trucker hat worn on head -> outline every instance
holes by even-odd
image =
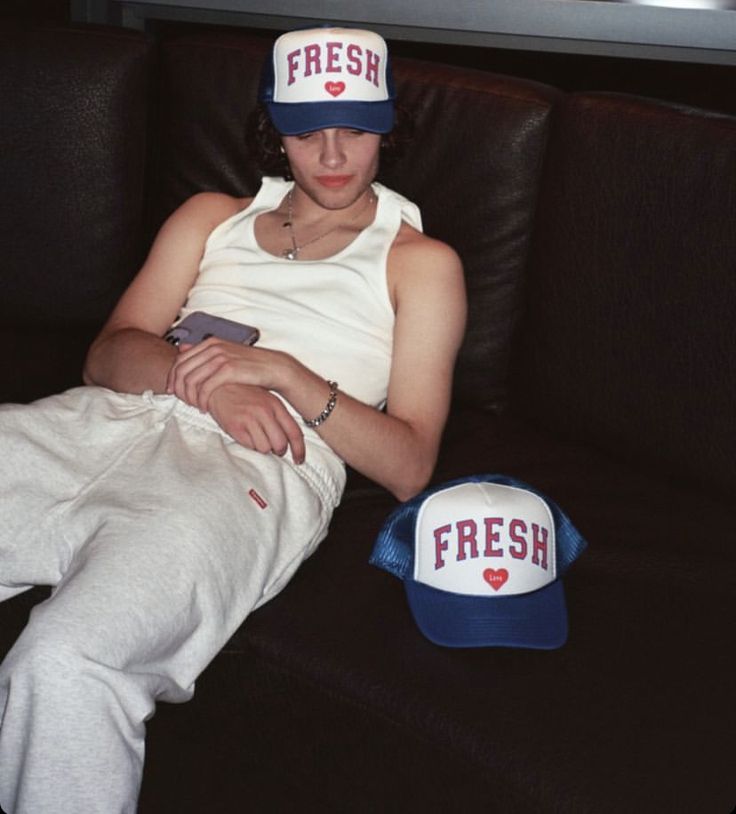
[[[375,543],[370,562],[402,579],[411,611],[421,632],[434,643],[451,647],[501,646],[552,649],[562,646],[567,639],[568,625],[562,575],[588,545],[558,505],[521,481],[501,475],[480,475],[464,478],[432,488],[399,507],[388,518]]]
[[[276,41],[264,64],[258,97],[265,105],[276,129],[283,135],[294,135],[332,127],[350,128],[376,133],[387,133],[393,128],[395,95],[387,47],[382,37],[374,32],[358,29],[325,27],[293,31],[282,35]]]

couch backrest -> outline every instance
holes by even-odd
[[[121,29],[0,28],[0,147],[0,244],[2,248],[0,314],[4,325],[67,322],[99,323],[106,315],[134,271],[139,260],[143,204],[147,64],[151,46],[143,35]]]
[[[203,190],[224,192],[241,196],[254,194],[259,186],[260,172],[248,153],[244,138],[246,122],[257,94],[260,66],[272,39],[236,33],[218,32],[174,36],[160,41],[158,57],[158,76],[156,84],[155,151],[150,182],[151,228],[155,230],[172,211],[191,195]]]
[[[387,176],[387,182],[420,205],[426,232],[452,245],[462,257],[468,294],[469,310],[466,337],[458,359],[455,382],[455,400],[464,404],[498,410],[506,401],[509,352],[512,334],[521,312],[524,279],[538,193],[541,168],[551,110],[558,92],[547,86],[491,74],[412,61],[396,61],[400,102],[413,111],[416,118],[416,143]]]
[[[736,119],[616,94],[582,94],[566,98],[556,111],[547,155],[529,274],[528,309],[519,337],[515,402],[530,418],[557,431],[640,461],[647,461],[733,492],[736,488],[736,326]]]
[[[558,92],[540,84],[473,71],[397,59],[394,64],[400,103],[411,111],[416,125],[416,143],[382,180],[420,205],[427,233],[453,244],[464,260],[470,303],[468,332],[457,367],[455,396],[463,402],[491,408],[504,402],[510,337],[519,314],[521,293],[550,111]],[[260,176],[247,153],[243,138],[244,123],[255,98],[261,63],[270,46],[271,36],[204,33],[174,36],[161,44],[159,102],[160,149],[154,221],[158,222],[188,196],[201,189],[217,189],[237,194],[254,193]]]

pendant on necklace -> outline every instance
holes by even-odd
[[[286,249],[282,252],[282,256],[286,259],[291,261],[296,260],[298,256],[299,249],[295,247],[294,248]]]

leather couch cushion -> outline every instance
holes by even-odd
[[[570,438],[591,441],[612,452],[732,493],[736,488],[736,434],[732,431],[736,398],[736,347],[733,315],[736,310],[736,197],[731,179],[736,179],[736,119],[621,95],[583,94],[566,99],[556,115],[546,162],[529,279],[528,309],[520,335],[516,404],[529,418]]]
[[[246,120],[256,100],[261,64],[268,50],[271,39],[233,32],[172,34],[159,43],[159,76],[157,88],[157,150],[152,168],[154,175],[150,194],[153,230],[188,197],[200,191],[217,191],[239,196],[253,195],[258,188],[261,174],[248,154],[245,142]]]
[[[468,327],[455,372],[455,402],[490,409],[503,408],[506,398],[510,339],[520,314],[525,271],[536,204],[542,158],[552,106],[558,93],[550,87],[512,78],[409,61],[396,61],[400,100],[415,116],[417,149],[411,149],[385,177],[389,184],[420,204],[426,233],[452,245],[463,260],[469,304]],[[426,325],[431,336],[433,325]]]
[[[87,349],[93,340],[99,325],[70,325],[66,327],[51,325],[31,325],[8,329],[0,327],[0,345],[3,349],[3,374],[0,378],[0,403],[26,403],[82,384],[82,371]]]
[[[282,594],[252,614],[201,679],[194,700],[178,710],[160,708],[150,727],[149,756],[171,781],[160,788],[144,787],[143,812],[157,810],[175,794],[205,806],[210,789],[222,783],[253,800],[285,810],[297,800],[304,811],[357,812],[474,809],[519,814],[535,811],[598,813],[728,811],[736,788],[731,765],[730,737],[736,723],[729,666],[733,660],[726,634],[736,622],[731,575],[736,564],[733,545],[722,533],[736,522],[734,507],[603,457],[587,444],[570,444],[506,418],[492,419],[477,410],[455,413],[438,471],[442,478],[466,474],[469,460],[476,471],[501,471],[535,484],[558,502],[591,544],[564,579],[571,634],[564,647],[554,652],[504,648],[456,649],[436,647],[422,636],[413,622],[400,581],[367,564],[375,536],[393,505],[384,494],[351,493],[335,515],[331,534]],[[217,754],[203,783],[189,749],[203,736],[200,753]],[[159,748],[159,730],[188,746],[175,756]],[[695,555],[705,538],[710,545],[707,558]],[[243,702],[236,710],[230,700],[237,696]],[[177,785],[176,776],[193,778]]]
[[[0,28],[0,176],[4,190],[0,205],[0,244],[2,248],[0,315],[4,327],[102,322],[140,261],[146,128],[146,69],[150,46],[144,35],[119,29],[86,29],[26,28],[7,25]],[[28,229],[38,223],[38,232]]]

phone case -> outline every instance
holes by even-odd
[[[164,336],[165,340],[171,344],[177,346],[181,343],[194,345],[212,336],[225,340],[241,344],[252,345],[258,340],[261,332],[255,327],[224,318],[197,311],[189,315],[179,323],[171,327]]]

